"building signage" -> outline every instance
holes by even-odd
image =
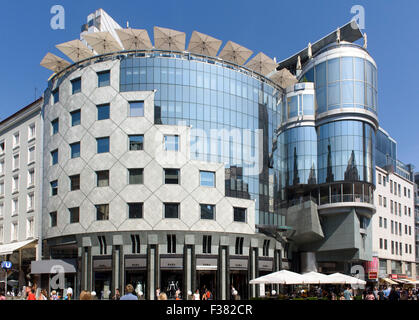
[[[132,257],[130,258],[126,258],[125,261],[125,268],[128,269],[146,269],[147,267],[147,261],[146,257]]]
[[[259,270],[266,271],[272,271],[273,269],[273,260],[259,260],[258,262],[258,266]]]
[[[160,261],[160,265],[161,269],[170,269],[168,270],[175,269],[183,269],[183,259],[182,257],[178,258],[174,258],[162,257]]]
[[[398,279],[398,275],[396,274],[390,274],[390,278],[393,279]]]
[[[232,258],[231,260],[230,258],[230,269],[233,270],[247,270],[248,268],[248,259],[236,259]]]
[[[112,268],[112,260],[110,259],[94,259],[93,262],[93,269],[98,270],[98,269],[103,270],[111,270]]]
[[[217,270],[218,263],[218,259],[216,258],[197,258],[196,261],[196,269],[199,270]]]
[[[378,277],[378,273],[376,272],[369,272],[368,275],[368,279],[372,279],[371,280],[379,278]]]
[[[397,277],[398,275],[398,279],[407,279],[407,275],[405,274],[398,274]]]
[[[364,266],[365,267],[365,271],[367,274],[372,273],[378,273],[379,265],[379,261],[377,257],[373,257],[371,261],[366,262]]]
[[[3,261],[1,264],[1,268],[4,269],[11,269],[12,265],[13,264],[9,261]]]

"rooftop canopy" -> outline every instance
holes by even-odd
[[[295,73],[296,67],[298,61],[298,57],[300,57],[302,66],[309,58],[309,52],[311,48],[310,54],[313,56],[322,49],[328,45],[333,43],[337,41],[338,37],[340,41],[354,42],[363,37],[363,35],[359,28],[358,24],[354,20],[339,28],[335,31],[329,34],[323,38],[319,40],[310,46],[308,46],[299,52],[288,58],[282,61],[278,64],[277,69],[278,70],[285,68],[289,70],[293,73]]]
[[[97,32],[85,34],[83,36],[87,43],[99,54],[104,54],[119,51],[123,50],[122,49],[117,40],[113,37],[111,33],[107,31],[102,32]]]
[[[133,29],[129,28],[127,29],[117,29],[115,30],[123,45],[125,50],[148,50],[153,48],[152,44],[147,31],[144,29]]]
[[[254,57],[245,65],[246,67],[255,71],[265,76],[275,70],[276,65],[275,61],[270,58],[266,55],[264,53],[260,52]]]
[[[232,62],[238,65],[242,65],[249,59],[253,52],[253,51],[250,50],[232,41],[228,41],[220,53],[219,56],[221,59]]]
[[[186,37],[186,33],[175,30],[154,26],[154,44],[157,49],[165,50],[180,51],[184,51],[185,49]]]
[[[57,45],[56,46],[60,51],[69,57],[72,61],[77,62],[91,57],[95,55],[94,54],[91,49],[90,49],[81,41],[77,39],[75,40],[74,40]]]
[[[67,67],[71,65],[69,62],[51,53],[47,53],[45,57],[41,61],[40,65],[56,73],[60,72],[61,71]]]
[[[216,56],[221,46],[222,41],[202,33],[194,31],[189,42],[188,51],[194,53],[209,56]]]

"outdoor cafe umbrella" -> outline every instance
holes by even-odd
[[[67,67],[71,65],[69,62],[51,53],[47,53],[45,57],[42,60],[40,64],[42,66],[57,73],[61,71]]]
[[[264,54],[264,53],[260,52],[248,62],[245,66],[250,69],[263,75],[266,75],[275,70],[276,64],[271,58]]]
[[[309,272],[302,275],[304,282],[304,284],[329,284],[330,282],[330,280],[328,276],[324,274],[316,272]]]
[[[339,273],[335,273],[327,276],[329,278],[330,284],[350,284],[365,285],[366,283],[366,281],[353,277],[343,274]]]
[[[291,74],[291,73],[288,69],[284,68],[273,74],[270,78],[273,81],[279,84],[282,88],[286,88],[298,82],[298,81],[295,76]]]
[[[133,50],[147,50],[152,49],[152,44],[149,37],[148,32],[144,29],[133,29],[129,28],[127,29],[117,29],[115,30],[119,37],[124,47],[124,49],[128,51]]]
[[[154,26],[154,44],[157,49],[173,51],[185,51],[186,33],[166,28]]]
[[[87,47],[83,42],[77,39],[71,41],[56,45],[57,48],[71,59],[72,61],[77,62],[91,57],[94,56],[92,50]]]
[[[238,65],[243,65],[249,58],[252,54],[254,52],[238,44],[231,41],[230,42],[229,40],[220,53],[219,56],[221,59],[232,62]]]
[[[216,56],[222,43],[222,41],[202,33],[194,31],[189,42],[188,51],[190,52],[208,56]]]
[[[88,34],[84,34],[83,36],[87,43],[99,54],[105,54],[123,50],[117,40],[113,37],[111,33],[107,31],[103,32],[96,32]]]
[[[301,284],[303,283],[303,279],[302,275],[286,270],[281,270],[252,280],[248,283],[253,284],[290,284],[288,285],[295,284]]]

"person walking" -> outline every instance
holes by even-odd
[[[353,295],[349,287],[347,287],[343,294],[346,301],[347,300],[352,300],[353,296]]]
[[[50,300],[59,300],[57,293],[54,289],[51,293]]]
[[[121,296],[120,295],[120,291],[118,287],[115,291],[115,294],[112,298],[112,300],[120,300]]]
[[[38,298],[38,300],[48,300],[47,295],[47,293],[45,289],[42,289]]]
[[[394,286],[393,286],[389,294],[388,299],[391,301],[398,301],[400,300],[400,296],[398,292]]]
[[[36,300],[35,291],[35,289],[34,288],[30,288],[30,290],[28,294],[27,300]]]
[[[73,291],[71,287],[70,286],[67,290],[67,292],[63,300],[71,300],[73,295]]]
[[[133,294],[134,290],[134,287],[130,284],[129,283],[126,287],[125,292],[126,290],[126,294],[119,299],[122,300],[138,300],[138,298],[137,296]]]
[[[92,300],[92,297],[90,292],[88,291],[83,290],[82,292],[81,290],[80,296],[80,300]]]
[[[3,290],[1,290],[0,293],[0,302],[2,300],[6,300],[5,294]]]
[[[370,291],[372,290],[368,291],[365,297],[365,300],[376,300],[376,299],[372,291]]]
[[[200,300],[200,296],[199,289],[197,289],[194,294],[194,300]]]

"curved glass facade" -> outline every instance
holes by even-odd
[[[375,181],[375,133],[373,127],[368,124],[361,121],[334,121],[321,126],[317,129],[319,141],[318,146],[318,162],[319,170],[318,179],[319,183],[331,183],[337,181],[361,181],[373,184]]]
[[[182,55],[154,53],[141,56],[121,57],[121,70],[120,91],[133,91],[156,90],[155,101],[155,123],[159,124],[192,126],[191,135],[191,159],[212,162],[224,162],[226,167],[226,196],[251,199],[256,199],[256,223],[281,225],[282,222],[274,207],[278,191],[278,172],[268,164],[276,161],[271,154],[274,132],[280,121],[280,104],[277,103],[282,93],[279,89],[252,76],[250,72],[243,69],[236,69],[223,63]]]
[[[317,114],[332,110],[343,108],[358,108],[377,113],[377,69],[371,62],[362,58],[345,56],[327,60],[316,65],[305,72],[300,79],[301,82],[315,82],[316,86],[317,106]]]
[[[278,156],[280,160],[280,171],[284,173],[281,180],[281,186],[289,186],[301,184],[317,184],[317,136],[316,129],[312,126],[304,126],[287,130],[279,135],[279,143],[280,147],[278,151]]]

